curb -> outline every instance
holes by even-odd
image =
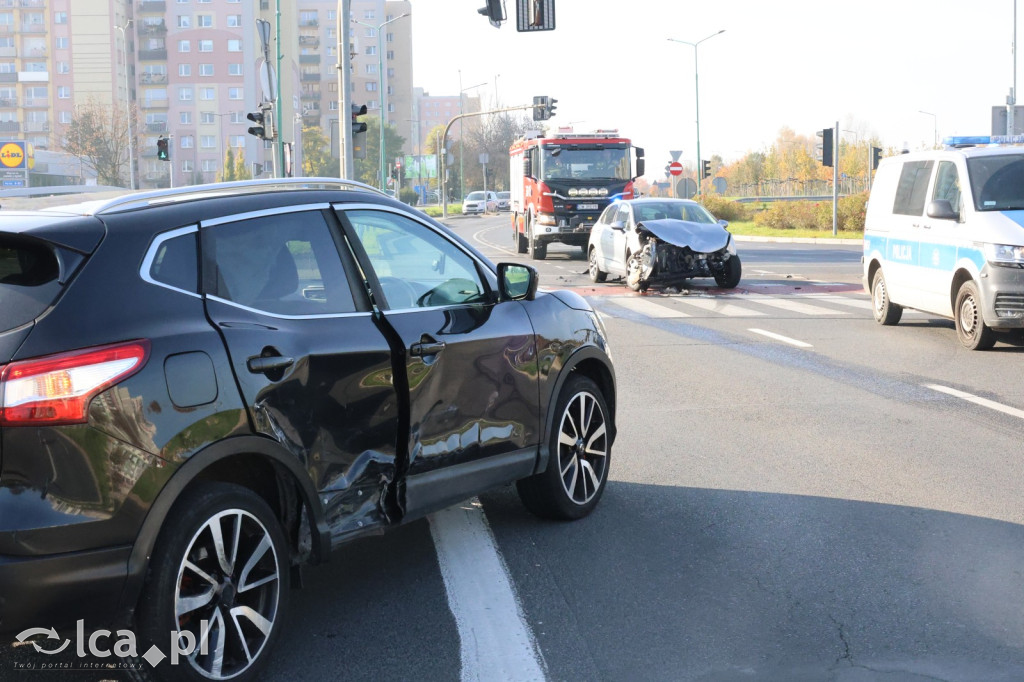
[[[738,241],[774,243],[827,244],[858,245],[863,243],[863,238],[801,238],[752,236],[735,234],[732,236]]]

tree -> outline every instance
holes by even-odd
[[[244,153],[244,149],[240,149],[235,159],[235,169],[234,174],[236,180],[248,180],[252,179],[251,169],[246,163]]]
[[[514,117],[507,112],[481,117],[479,125],[467,131],[467,141],[466,160],[471,162],[465,164],[466,178],[474,178],[473,183],[482,182],[482,170],[479,163],[479,156],[485,152],[488,156],[488,178],[487,187],[496,191],[509,189],[509,148],[513,142],[534,126],[532,120],[525,117]]]
[[[237,176],[237,167],[233,150],[231,146],[227,144],[225,155],[224,164],[218,181],[223,182],[229,182],[239,179]]]
[[[128,168],[129,157],[129,116],[134,117],[134,109],[127,114],[122,107],[111,107],[100,104],[96,99],[90,99],[75,108],[70,122],[64,126],[62,146],[63,150],[79,159],[82,164],[96,173],[98,184],[124,187],[128,186],[131,173]]]
[[[379,186],[380,182],[380,117],[368,117],[364,120],[367,124],[366,139],[366,159],[355,159],[355,179],[370,185]],[[406,140],[398,134],[395,127],[389,123],[385,129],[385,150],[388,157],[384,162],[388,164],[393,163],[394,158],[403,155],[403,146]]]
[[[324,136],[320,126],[303,127],[302,136],[302,175],[309,177],[338,177],[340,173],[340,160],[331,157],[331,147],[330,140]]]

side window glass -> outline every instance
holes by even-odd
[[[619,206],[618,213],[615,219],[621,221],[625,224],[627,228],[631,227],[630,222],[630,212],[628,207],[624,204]]]
[[[919,216],[923,215],[927,194],[927,190],[934,162],[929,161],[904,162],[897,188],[893,210],[895,214]]]
[[[211,246],[212,256],[215,262],[216,278],[210,294],[246,307],[278,315],[318,315],[354,312],[356,308],[329,225],[319,210],[251,218],[208,228],[205,238]]]
[[[446,238],[422,224],[400,215],[382,211],[366,210],[353,210],[345,212],[370,261],[381,287],[389,310],[423,307],[434,307],[479,302],[485,300],[487,290],[471,256]]]
[[[198,286],[198,278],[197,231],[169,238],[159,243],[153,255],[153,259],[149,269],[149,277],[154,281],[176,289],[196,293]]]
[[[942,161],[938,165],[932,199],[935,200],[948,200],[953,210],[959,212],[961,207],[961,189],[956,166],[953,162],[947,161]]]
[[[617,205],[613,204],[608,206],[602,214],[599,220],[602,223],[606,225],[611,223],[614,219],[615,214],[617,213],[618,209]]]

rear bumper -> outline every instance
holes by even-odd
[[[116,616],[126,575],[131,546],[126,546],[56,555],[27,557],[0,555],[0,633],[17,633],[30,627],[63,628],[82,618],[88,627],[98,627],[109,624]]]

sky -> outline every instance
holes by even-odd
[[[646,150],[648,177],[658,177],[675,150],[686,165],[696,167],[695,48],[668,39],[702,43],[696,48],[701,156],[719,155],[727,162],[770,147],[785,126],[807,137],[838,122],[844,141],[878,140],[885,149],[931,147],[934,136],[991,134],[992,106],[1004,105],[1014,81],[1014,0],[860,0],[852,3],[827,0],[556,0],[556,30],[521,34],[515,28],[515,0],[505,0],[509,19],[497,30],[477,10],[485,0],[412,0],[413,82],[432,95],[457,95],[460,86],[481,97],[485,109],[496,101],[503,107],[531,103],[534,95],[548,95],[558,100],[553,124],[572,125],[577,132],[612,127]]]

